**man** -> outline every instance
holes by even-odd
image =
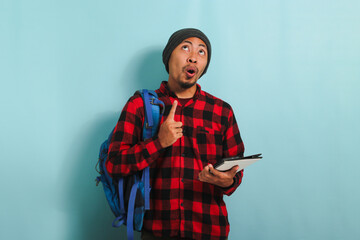
[[[211,45],[205,34],[198,30],[189,28],[177,31],[170,38],[163,52],[163,61],[169,74],[168,82],[162,82],[160,88],[156,91],[159,97],[165,104],[165,113],[161,120],[158,135],[145,141],[141,140],[144,111],[143,102],[141,96],[134,96],[129,99],[122,112],[114,132],[109,149],[109,158],[105,165],[112,176],[131,174],[150,166],[151,176],[151,210],[146,211],[141,239],[227,239],[229,228],[226,205],[223,200],[223,194],[231,195],[241,183],[243,171],[237,172],[237,166],[226,172],[220,172],[212,167],[221,158],[244,154],[244,147],[232,109],[229,104],[203,91],[197,81],[207,70],[211,56]]]

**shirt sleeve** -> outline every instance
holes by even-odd
[[[108,158],[106,162],[106,166],[107,170],[112,177],[116,177],[116,175],[126,176],[142,170],[158,159],[163,149],[157,136],[155,136],[144,141],[142,139],[142,130],[144,122],[144,105],[141,96],[137,95],[129,99],[129,100],[122,111],[112,136],[109,147]]]
[[[230,108],[228,120],[228,126],[226,130],[225,131],[223,142],[223,157],[229,157],[236,156],[240,155],[243,156],[244,150],[244,145],[242,140],[240,134],[236,120],[232,110],[230,106]],[[230,186],[226,188],[222,188],[224,194],[230,196],[237,188],[237,187],[241,184],[243,175],[244,170],[241,170],[235,175],[233,184]]]

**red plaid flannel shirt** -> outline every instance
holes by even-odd
[[[107,170],[113,177],[130,174],[150,166],[151,178],[151,210],[147,211],[144,220],[144,228],[157,236],[178,236],[191,239],[226,239],[229,232],[228,214],[223,198],[224,194],[231,195],[241,183],[243,171],[239,171],[234,178],[234,184],[226,189],[207,183],[198,180],[198,174],[205,166],[222,158],[243,154],[244,148],[233,112],[229,104],[205,92],[197,84],[197,91],[194,97],[183,106],[179,102],[175,115],[175,121],[183,122],[183,137],[179,139],[171,146],[163,149],[157,136],[143,141],[141,140],[144,117],[144,110],[142,98],[137,95],[132,96],[125,106],[116,125],[109,149],[109,157],[106,163]],[[178,97],[167,88],[167,83],[163,82],[157,92],[159,99],[165,103],[165,112],[162,118],[161,123],[165,120],[172,106],[173,101]]]

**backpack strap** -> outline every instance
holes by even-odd
[[[160,121],[165,109],[164,103],[158,99],[158,96],[156,92],[152,90],[142,89],[140,92],[144,100],[145,118],[143,129],[143,140],[150,138],[156,134]],[[145,200],[145,209],[148,210],[150,209],[150,192],[151,190],[149,180],[150,182],[150,168],[146,167],[143,172],[142,176],[142,180],[144,184]]]
[[[133,236],[134,228],[133,229],[134,215],[135,205],[136,195],[139,183],[140,182],[136,181],[135,182],[131,189],[129,200],[128,210],[127,217],[127,236],[128,240],[133,240]],[[135,175],[134,177],[136,177]]]
[[[152,137],[153,136],[157,133],[157,128],[158,128],[161,117],[164,113],[165,107],[164,103],[160,100],[159,101],[158,96],[156,92],[152,90],[143,89],[139,91],[138,91],[141,95],[143,99],[144,103],[145,118],[144,122],[143,131],[143,140],[145,140]]]
[[[126,219],[125,217],[126,209],[125,211],[124,196],[124,178],[119,178],[118,184],[119,202],[119,210],[120,212],[119,217],[115,218],[112,224],[113,227],[119,227],[123,224],[124,224]]]
[[[152,129],[154,125],[153,121],[152,112],[152,108],[150,104],[150,97],[148,91],[149,90],[143,89],[141,93],[142,97],[143,97],[145,114],[145,118],[143,130],[143,140],[144,140],[151,137]]]
[[[124,196],[124,178],[119,178],[118,185],[119,198],[120,208],[120,213],[123,214],[127,211],[125,211]]]
[[[150,167],[146,167],[143,172],[142,179],[143,184],[144,182],[144,188],[145,206],[145,210],[149,210],[150,208],[150,193],[151,189],[150,184]]]

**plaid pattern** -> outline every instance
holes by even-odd
[[[213,164],[221,158],[244,154],[244,147],[232,109],[229,104],[205,92],[197,84],[197,91],[194,97],[183,106],[179,102],[175,115],[175,121],[182,121],[184,136],[176,141],[172,146],[162,149],[157,136],[141,142],[142,127],[144,120],[143,102],[140,96],[134,96],[129,99],[122,112],[114,132],[109,149],[109,157],[106,163],[107,169],[112,176],[125,175],[141,170],[150,165],[151,173],[151,209],[146,213],[144,221],[144,229],[151,232],[156,236],[178,236],[191,239],[226,239],[229,232],[229,226],[226,206],[223,200],[223,195],[231,195],[242,181],[243,170],[236,174],[233,185],[225,189],[198,180],[198,174],[209,163]],[[166,108],[161,123],[165,120],[171,108],[173,101],[178,98],[167,87],[167,83],[163,82],[157,92],[160,100],[164,101]]]

